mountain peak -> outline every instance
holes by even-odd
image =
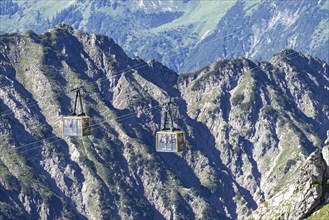
[[[69,32],[73,32],[74,30],[72,26],[64,23],[60,23],[62,24],[58,24],[53,28],[56,29],[60,29],[65,30]]]
[[[0,114],[0,171],[0,210],[6,210],[5,218],[46,218],[95,219],[168,219],[172,218],[197,219],[244,219],[265,202],[272,208],[271,200],[284,191],[297,178],[309,155],[321,146],[329,129],[328,86],[328,71],[320,60],[309,58],[292,62],[259,62],[246,59],[223,60],[194,73],[180,76],[157,60],[146,62],[142,59],[128,57],[122,49],[106,36],[90,34],[64,26],[42,34],[31,34],[31,40],[25,35],[6,36],[0,38]],[[159,130],[161,119],[161,99],[169,96],[178,98],[173,110],[174,124],[186,132],[188,151],[178,154],[158,154],[155,149],[155,133]],[[69,92],[71,87],[77,85],[84,85],[84,105],[86,114],[93,118],[93,135],[88,137],[62,137],[61,117],[69,115],[74,104],[74,94]],[[305,168],[311,175],[314,166],[310,165]],[[294,52],[288,52],[279,56],[292,57]],[[313,203],[305,206],[308,210],[314,207]],[[319,156],[317,152],[311,161]],[[303,180],[308,179],[305,173]],[[304,56],[296,52],[296,56]]]
[[[292,49],[285,49],[280,52],[273,55],[271,61],[276,58],[276,59],[279,58],[279,60],[286,59],[284,60],[288,59],[292,59],[296,58],[305,57],[304,54],[301,53]]]
[[[329,44],[327,28],[328,20],[328,4],[326,0],[320,1],[295,1],[287,3],[283,1],[274,2],[268,1],[214,1],[210,3],[206,1],[189,1],[185,0],[175,1],[136,1],[119,1],[107,2],[102,0],[98,1],[72,1],[68,4],[61,5],[54,1],[41,2],[8,0],[5,4],[0,3],[3,9],[0,13],[2,23],[0,33],[25,32],[31,29],[40,34],[56,25],[66,23],[77,29],[82,29],[92,33],[97,33],[111,36],[126,52],[130,56],[137,54],[145,60],[156,59],[160,61],[170,68],[180,72],[188,72],[195,71],[219,59],[233,59],[237,57],[246,56],[252,60],[259,59],[269,61],[273,54],[285,48],[289,48],[316,56],[328,62],[329,56],[327,52]]]

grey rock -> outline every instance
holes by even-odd
[[[275,214],[268,209],[279,210],[281,218],[303,217],[314,209],[324,195],[320,182],[324,180],[321,176],[325,164],[315,149],[322,144],[321,138],[329,128],[329,122],[323,107],[328,101],[328,66],[321,60],[290,50],[283,51],[274,56],[271,62],[254,62],[247,59],[223,60],[194,73],[180,76],[155,60],[146,62],[138,58],[130,59],[112,39],[75,30],[67,26],[60,26],[41,35],[30,33],[23,35],[5,35],[0,38],[0,66],[1,70],[0,103],[1,112],[9,114],[0,118],[0,150],[0,175],[1,208],[16,207],[22,217],[62,219],[171,219],[245,219],[256,209],[254,216],[265,219]],[[154,134],[159,128],[160,117],[159,100],[168,96],[178,97],[175,124],[187,132],[188,151],[177,154],[156,154],[154,147]],[[61,116],[70,115],[74,94],[67,92],[77,84],[85,84],[84,96],[86,112],[92,116],[94,121],[93,136],[80,138],[63,137],[61,133]],[[294,204],[286,204],[294,194]],[[292,206],[299,210],[290,211]]]

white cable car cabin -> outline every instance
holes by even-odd
[[[183,131],[160,131],[156,133],[156,151],[159,152],[178,152],[185,151],[186,149],[185,132]]]
[[[80,90],[83,87],[79,87],[72,90],[70,91],[76,91],[76,94],[74,108],[73,112],[71,116],[64,116],[62,120],[63,124],[63,135],[66,136],[88,136],[92,134],[92,124],[91,122],[92,118],[88,116],[86,116],[83,110],[83,106],[82,101]],[[80,107],[81,113],[77,115],[76,112],[76,107],[78,99],[79,97]]]
[[[185,132],[181,130],[177,129],[174,128],[173,123],[172,111],[171,110],[170,105],[173,104],[174,99],[169,99],[169,101],[168,101],[163,104],[161,120],[161,131],[156,132],[156,151],[159,152],[178,152],[185,151],[186,149],[186,143]],[[168,121],[169,119],[170,123]]]
[[[92,131],[91,126],[91,117],[87,116],[65,116],[67,117],[63,117],[63,132],[64,136],[87,136],[91,135]]]

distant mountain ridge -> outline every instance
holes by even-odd
[[[24,33],[30,29],[40,34],[60,23],[70,24],[75,28],[86,30],[90,33],[103,34],[110,36],[131,56],[139,56],[146,60],[155,59],[160,61],[172,69],[181,73],[194,71],[222,59],[234,59],[240,57],[268,61],[278,51],[289,48],[318,57],[329,63],[329,34],[328,30],[329,18],[329,0],[312,1],[314,0],[293,1],[270,0],[254,1],[245,0],[239,1],[197,1],[179,0],[175,1],[141,0],[116,0],[112,1],[104,0],[93,1],[87,0],[74,0],[66,4],[54,1],[43,2],[7,0],[0,3],[2,9],[0,13],[1,23],[0,34],[16,32]]]
[[[322,147],[329,127],[328,115],[329,81],[328,65],[322,60],[291,50],[285,50],[274,55],[270,62],[259,62],[246,59],[222,60],[193,73],[179,75],[155,60],[145,61],[137,57],[131,58],[111,39],[105,36],[86,33],[66,25],[61,25],[40,35],[30,31],[24,34],[7,34],[0,37],[0,216],[13,219],[29,219],[41,218],[64,219],[242,219],[263,216],[262,209],[270,216],[277,216],[275,210],[284,210],[287,217],[306,216],[314,211],[313,207],[321,204],[328,188],[328,182],[316,183],[318,179],[325,180],[325,162],[316,160],[322,165],[314,171],[319,178],[308,182],[308,177],[316,165],[313,158],[322,158],[321,154],[315,150]],[[154,134],[159,129],[160,117],[159,100],[167,96],[178,97],[175,123],[187,133],[188,151],[178,154],[155,153],[154,140]],[[68,138],[61,135],[61,116],[70,114],[74,94],[68,93],[69,89],[76,84],[85,86],[84,98],[87,112],[94,120],[93,136],[86,138]],[[300,176],[304,166],[306,171],[301,186],[311,184],[310,192],[319,192],[318,197],[307,196],[309,202],[295,213],[289,212],[290,207],[299,207],[297,203],[270,210],[276,204],[271,202],[291,185],[296,186],[296,192],[304,193],[295,182]]]

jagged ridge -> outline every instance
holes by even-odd
[[[43,216],[54,218],[140,219],[161,218],[205,219],[242,218],[248,215],[260,205],[290,184],[309,154],[322,145],[328,125],[328,65],[319,59],[306,56],[294,51],[287,50],[274,56],[270,63],[261,63],[243,59],[220,61],[195,73],[180,76],[156,61],[146,62],[138,58],[131,59],[109,38],[74,30],[67,26],[60,26],[39,36],[30,31],[23,35],[2,35],[0,44],[1,86],[0,90],[1,126],[0,191],[2,200],[0,206],[1,213],[14,218],[39,218]],[[158,100],[168,95],[179,97],[176,123],[188,133],[189,150],[181,154],[157,154],[154,149],[154,134],[160,122]],[[84,83],[86,90],[85,99],[88,112],[95,120],[94,136],[89,138],[62,138],[59,121],[61,116],[69,114],[73,96],[65,92],[72,86]]]

